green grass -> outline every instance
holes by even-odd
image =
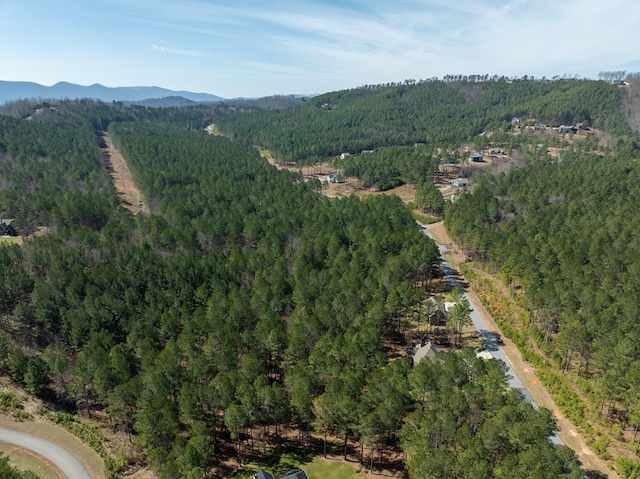
[[[304,465],[304,469],[311,479],[323,479],[327,478],[336,479],[363,479],[367,476],[363,474],[357,473],[353,466],[344,462],[327,460],[321,457],[315,457],[311,463]]]
[[[430,224],[435,223],[441,220],[442,219],[434,216],[419,213],[414,210],[411,210],[412,215],[416,221],[417,221],[423,224]]]
[[[310,479],[364,479],[365,475],[357,473],[355,469],[352,465],[336,460],[328,460],[318,456],[314,457],[307,452],[301,450],[289,448],[278,448],[267,452],[257,461],[247,464],[232,475],[227,477],[227,479],[245,479],[249,478],[260,469],[262,469],[273,474],[275,478],[281,477],[286,474],[289,470],[296,468],[303,470],[308,474]]]
[[[22,243],[22,238],[19,236],[14,237],[8,236],[0,236],[0,246],[11,245],[16,244],[21,245]]]
[[[10,465],[22,471],[30,471],[34,473],[41,479],[60,479],[60,475],[57,469],[47,460],[31,452],[13,445],[4,443],[0,445],[0,453],[9,458]]]

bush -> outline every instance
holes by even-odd
[[[610,439],[606,436],[600,435],[590,444],[598,455],[606,460],[610,456],[607,450],[610,443]]]
[[[640,461],[632,459],[625,457],[620,457],[616,459],[616,467],[623,477],[627,479],[640,479]]]
[[[0,410],[3,411],[11,410],[15,411],[16,410],[23,409],[23,405],[21,400],[14,395],[10,393],[6,392],[0,392]]]

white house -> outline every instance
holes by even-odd
[[[469,186],[470,182],[471,181],[467,178],[454,178],[456,179],[452,180],[451,185],[458,188]]]

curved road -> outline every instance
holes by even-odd
[[[540,407],[538,405],[522,381],[514,370],[509,360],[501,350],[501,346],[497,343],[495,333],[490,331],[486,323],[478,311],[478,309],[471,298],[465,292],[464,297],[468,300],[471,307],[471,319],[483,342],[486,349],[494,359],[500,359],[506,364],[507,368],[508,381],[511,388],[519,391],[527,402],[531,403],[536,408]],[[424,233],[436,242],[441,255],[441,268],[443,272],[452,286],[460,286],[453,272],[444,259],[444,256],[448,251],[446,246],[437,243],[429,231],[429,227],[434,227],[437,223],[421,229]],[[563,441],[554,433],[550,438],[551,442],[557,445],[564,445]]]
[[[537,379],[531,376],[531,368],[519,361],[517,355],[511,359],[504,353],[510,350],[508,345],[498,345],[494,331],[487,327],[487,322],[491,323],[489,316],[486,321],[480,312],[483,306],[477,307],[475,301],[479,301],[472,293],[470,298],[465,291],[465,296],[469,301],[473,311],[471,312],[472,321],[479,333],[487,350],[493,358],[502,359],[507,366],[510,386],[520,391],[526,400],[536,407],[541,403],[554,412],[558,423],[558,429],[563,437],[563,441],[555,434],[549,439],[556,445],[566,443],[576,452],[584,468],[596,473],[595,477],[601,477],[618,478],[619,476],[609,468],[605,462],[589,449],[584,440],[575,428],[561,413],[549,395],[544,388],[536,389]],[[444,259],[444,254],[448,253],[447,247],[439,243],[429,231],[441,223],[437,223],[429,225],[418,225],[419,229],[436,243],[441,254],[441,267],[451,284],[458,284],[456,277],[447,263]],[[534,388],[529,391],[527,384]],[[524,376],[519,376],[516,370]]]
[[[42,438],[25,433],[5,428],[0,428],[0,441],[18,446],[27,449],[44,458],[56,466],[63,475],[62,477],[69,479],[92,479],[91,476],[78,459],[66,450]]]

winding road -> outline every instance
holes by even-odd
[[[481,337],[486,349],[493,358],[500,359],[507,365],[507,373],[509,377],[509,385],[521,392],[525,399],[536,407],[544,406],[552,411],[557,420],[558,428],[558,433],[549,438],[556,445],[565,444],[574,450],[582,463],[584,470],[595,471],[602,475],[596,477],[618,478],[619,476],[609,468],[605,462],[589,449],[584,439],[579,433],[576,428],[560,411],[544,387],[539,384],[532,367],[522,360],[516,348],[506,339],[504,345],[497,344],[495,334],[498,330],[489,314],[485,310],[473,292],[470,289],[464,293],[472,309],[471,318],[474,325]],[[441,268],[451,284],[455,285],[459,284],[456,276],[444,258],[445,254],[449,253],[447,246],[439,243],[430,230],[442,225],[442,222],[429,225],[418,225],[423,233],[433,239],[439,249],[441,256]],[[487,324],[491,324],[491,329]]]
[[[0,441],[11,444],[30,451],[40,456],[55,466],[59,470],[61,479],[93,479],[89,473],[76,457],[68,451],[42,438],[29,434],[5,428],[0,428]]]

